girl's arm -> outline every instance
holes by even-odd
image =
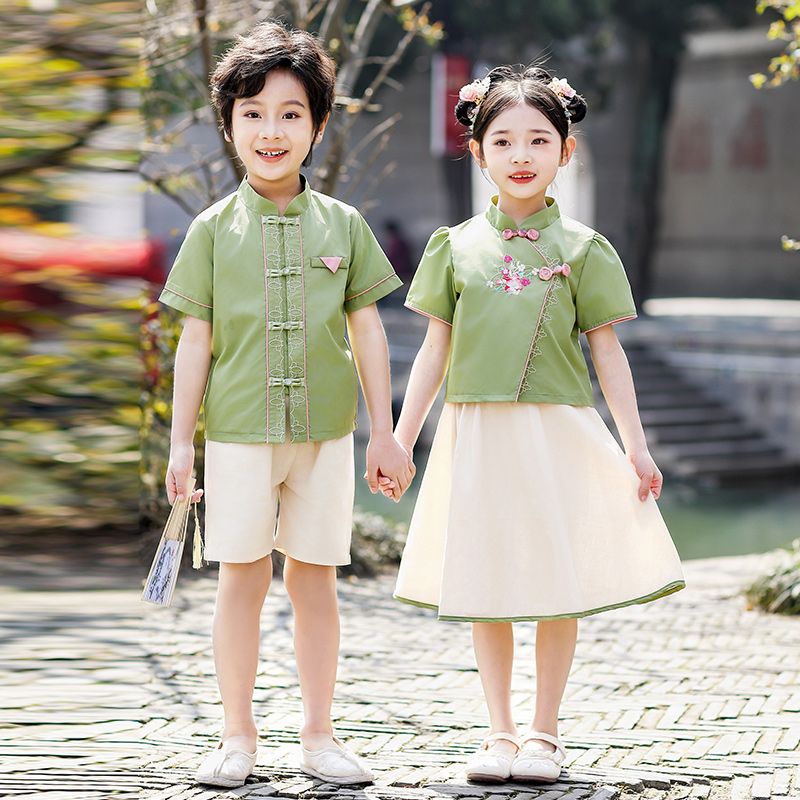
[[[627,455],[640,479],[638,494],[640,500],[645,501],[651,491],[656,499],[660,496],[663,480],[663,476],[650,455],[639,415],[632,375],[627,358],[611,324],[586,333],[592,358],[602,391],[618,429]]]
[[[451,326],[437,319],[430,318],[425,339],[415,359],[411,370],[400,417],[394,434],[399,442],[411,453],[421,430],[446,374],[451,340]]]
[[[194,462],[194,448],[193,443],[198,414],[207,383],[211,357],[211,323],[187,315],[176,353],[170,455],[166,479],[166,486],[170,504],[185,497]],[[197,502],[203,492],[199,491],[193,494],[192,501]]]
[[[392,433],[391,389],[388,344],[376,305],[374,303],[347,315],[348,333],[370,419],[370,439],[367,451],[367,469],[366,476],[370,489],[374,493],[380,489],[379,473],[393,481],[392,495],[396,501],[407,488],[414,476],[415,469],[410,457],[397,442]]]

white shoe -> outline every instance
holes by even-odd
[[[325,782],[339,785],[362,784],[373,782],[374,776],[371,770],[350,750],[337,738],[333,736],[334,746],[329,746],[316,750],[310,750],[301,745],[300,768],[303,772]]]
[[[247,753],[240,749],[226,746],[226,742],[221,742],[217,749],[204,758],[196,772],[195,778],[198,783],[214,786],[230,788],[244,785],[247,777],[252,773],[257,757],[257,750],[252,753]]]
[[[507,781],[510,777],[512,763],[515,757],[492,747],[497,741],[507,741],[512,743],[518,750],[520,746],[518,739],[515,735],[507,732],[497,732],[486,737],[477,751],[469,758],[466,768],[466,776],[469,781],[492,783],[501,783]]]
[[[564,748],[558,738],[547,733],[536,731],[531,731],[520,741],[520,749],[511,767],[511,778],[516,781],[522,781],[552,783],[557,781],[561,772],[561,766],[566,756]],[[548,751],[536,745],[537,741],[550,743],[556,748],[554,752]]]

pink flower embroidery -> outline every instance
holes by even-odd
[[[535,270],[515,260],[510,255],[504,255],[503,264],[495,275],[485,283],[488,287],[505,294],[518,295],[522,292],[524,288],[530,285],[535,274]]]

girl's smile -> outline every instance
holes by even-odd
[[[575,146],[575,137],[569,136],[563,141],[552,123],[544,113],[524,102],[519,102],[496,115],[479,144],[474,138],[470,143],[470,151],[480,166],[487,169],[490,177],[499,189],[498,207],[519,222],[544,207],[546,191],[555,178],[559,168],[569,161]]]

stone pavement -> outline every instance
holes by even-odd
[[[460,768],[481,737],[485,720],[467,625],[437,622],[430,613],[391,600],[392,578],[342,581],[343,647],[335,715],[337,732],[368,758],[378,774],[375,786],[347,791],[307,779],[294,768],[295,733],[302,719],[291,653],[291,613],[283,587],[277,580],[263,614],[262,663],[255,692],[262,740],[256,773],[242,790],[216,791],[192,785],[193,767],[219,733],[220,713],[208,638],[215,586],[213,570],[193,580],[190,569],[180,576],[174,607],[165,611],[138,602],[138,582],[144,573],[117,560],[112,569],[76,571],[65,577],[57,558],[0,559],[0,656],[4,687],[0,701],[0,797],[87,800],[106,798],[192,799],[287,797],[419,800],[498,797],[523,800],[701,799],[800,798],[800,621],[745,610],[739,589],[765,565],[762,556],[687,562],[688,589],[656,603],[611,612],[581,621],[575,665],[563,707],[562,735],[570,753],[561,781],[551,787],[467,785]],[[519,624],[514,698],[518,723],[524,725],[532,706],[534,624]]]

